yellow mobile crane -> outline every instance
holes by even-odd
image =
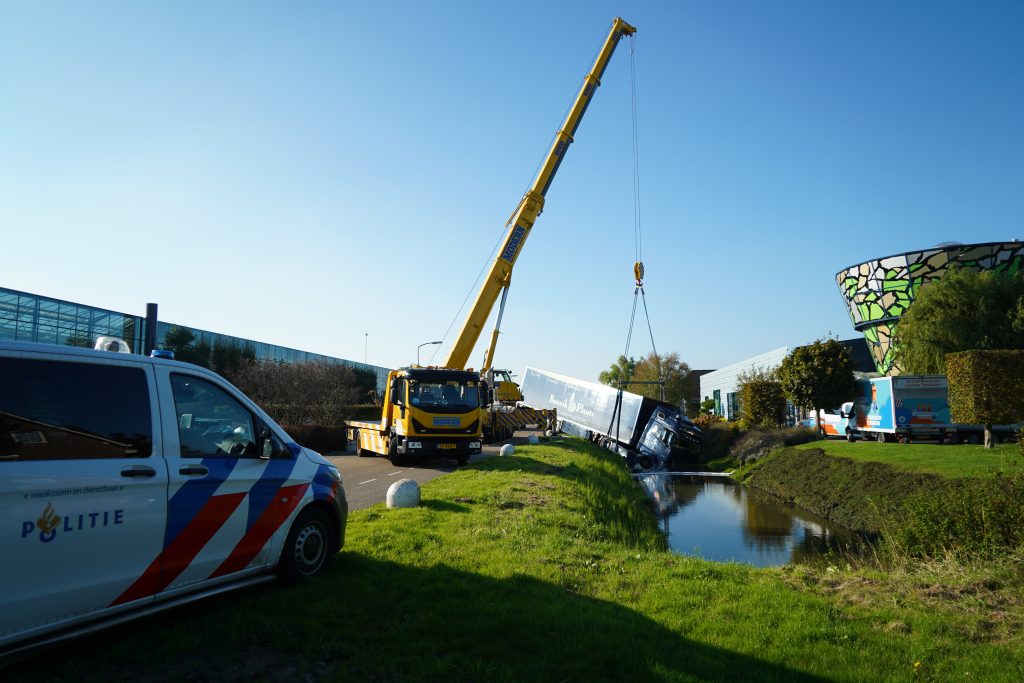
[[[615,18],[607,36],[532,184],[509,219],[505,239],[442,367],[409,367],[391,371],[385,391],[381,422],[347,422],[348,438],[354,441],[358,455],[383,454],[399,465],[411,453],[449,454],[463,464],[481,449],[484,424],[491,401],[485,388],[490,386],[496,402],[514,405],[523,396],[506,372],[491,368],[513,267],[530,231],[543,209],[545,196],[570,145],[619,40],[637,30],[620,18]],[[501,300],[497,321],[484,359],[484,383],[479,373],[467,368],[469,357],[500,294]]]

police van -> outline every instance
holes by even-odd
[[[9,658],[55,641],[228,590],[282,577],[293,581],[320,573],[343,544],[348,508],[339,471],[319,454],[297,445],[265,412],[219,375],[191,364],[131,354],[18,342],[0,342],[0,655]]]

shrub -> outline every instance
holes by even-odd
[[[713,424],[722,422],[725,420],[721,416],[710,413],[702,413],[692,420],[693,422],[702,429],[704,429]]]
[[[915,556],[937,556],[951,550],[991,556],[1024,547],[1024,473],[1005,476],[998,474],[986,478],[943,480],[940,491],[920,491],[911,493],[884,532],[885,538],[904,554]]]
[[[741,384],[742,420],[746,427],[779,427],[785,419],[786,399],[780,382],[769,379],[754,379]]]
[[[295,441],[305,447],[316,451],[322,454],[334,451],[344,451],[348,445],[344,427],[340,426],[314,425],[305,425],[296,425],[284,426],[284,428]]]
[[[799,426],[788,428],[783,431],[784,441],[786,446],[793,446],[818,440],[819,436],[815,430],[807,427]]]
[[[949,401],[951,416],[955,422],[967,424],[981,423],[985,425],[987,447],[992,444],[991,429],[992,424],[1010,424],[1024,419],[1024,351],[1008,350],[976,350],[946,355],[946,367],[949,383]]]
[[[703,439],[702,450],[705,461],[726,456],[729,452],[733,444],[739,437],[741,431],[738,424],[720,421],[703,426]]]
[[[302,425],[340,425],[350,414],[349,406],[363,401],[369,389],[376,386],[376,378],[372,373],[325,361],[314,361],[302,363],[280,363],[264,360],[249,363],[230,378],[232,382],[281,424]]]

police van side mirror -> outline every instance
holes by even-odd
[[[259,431],[258,446],[259,458],[264,460],[283,457],[288,451],[276,436],[265,426]]]

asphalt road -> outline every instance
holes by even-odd
[[[402,479],[412,479],[421,484],[459,469],[455,459],[441,458],[416,462],[400,467],[393,466],[385,456],[357,457],[351,445],[345,453],[334,452],[325,456],[340,470],[350,510],[362,509],[385,501],[387,490],[393,482]],[[472,463],[498,454],[501,444],[491,444],[483,446],[483,452],[469,459]],[[524,440],[519,437],[512,442]]]

